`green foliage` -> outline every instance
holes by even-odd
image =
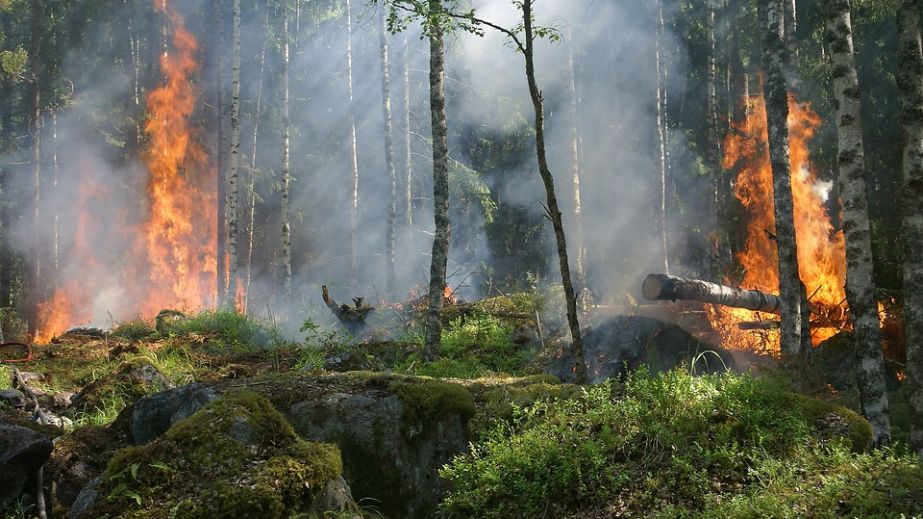
[[[28,325],[18,314],[15,308],[8,307],[0,308],[0,326],[2,329],[3,337],[8,341],[17,339],[22,340],[28,337]]]
[[[127,339],[132,341],[136,341],[153,337],[157,334],[153,324],[139,317],[134,320],[120,323],[113,329],[112,336],[114,337]]]
[[[431,417],[444,414],[459,413],[465,422],[475,414],[475,401],[469,390],[462,385],[435,380],[421,379],[408,379],[393,381],[388,387],[402,400],[404,407],[404,422],[412,427],[425,421]]]
[[[272,324],[260,321],[255,318],[240,313],[232,309],[218,309],[205,311],[188,317],[177,320],[166,326],[169,335],[176,336],[197,335],[205,337],[209,345],[222,350],[250,351],[256,349],[263,349],[281,344],[283,340],[280,331]]]
[[[28,54],[21,45],[12,50],[6,50],[0,51],[0,72],[5,76],[11,78],[19,78],[24,74],[28,60]]]
[[[849,410],[832,407],[819,411],[820,402],[790,395],[782,386],[745,376],[730,375],[694,377],[679,369],[655,377],[642,370],[629,376],[623,384],[612,382],[590,388],[584,398],[541,403],[514,411],[513,422],[500,422],[472,447],[470,454],[462,455],[440,472],[455,488],[443,503],[443,512],[450,517],[479,517],[488,518],[558,516],[616,501],[630,515],[660,509],[701,510],[717,496],[761,484],[755,469],[796,460],[806,447],[819,452],[847,456],[854,443],[842,439],[852,431],[818,426],[814,418],[821,415],[849,428],[862,420]]]

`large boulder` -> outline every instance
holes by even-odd
[[[284,377],[253,381],[228,381],[211,384],[195,384],[143,398],[120,416],[135,444],[147,443],[162,434],[181,416],[188,416],[236,385],[244,385],[265,396],[285,415],[297,434],[308,440],[336,444],[342,453],[344,475],[357,501],[367,500],[387,516],[413,519],[431,517],[439,501],[447,490],[447,483],[438,477],[438,470],[457,454],[467,450],[466,424],[476,411],[472,394],[461,385],[424,378],[404,377],[364,372],[317,376]]]
[[[584,329],[582,334],[585,360],[590,381],[596,383],[620,375],[626,370],[633,370],[643,364],[655,372],[665,371],[685,364],[694,373],[710,373],[736,369],[736,365],[730,353],[719,347],[704,343],[676,325],[648,317],[636,316],[614,316]],[[566,381],[572,381],[574,361],[568,343],[544,353],[538,359],[541,369]]]
[[[334,445],[309,442],[299,437],[285,419],[266,398],[250,391],[231,391],[207,404],[191,416],[176,423],[160,437],[145,445],[128,447],[115,453],[103,474],[89,484],[76,500],[70,514],[71,518],[118,517],[129,519],[153,517],[250,519],[254,518],[281,519],[306,514],[319,517],[329,512],[348,518],[358,510],[341,478],[342,466],[339,450]]]
[[[32,429],[4,421],[0,421],[0,511],[18,498],[27,484],[48,459],[53,449],[52,439]]]

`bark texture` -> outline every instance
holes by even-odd
[[[411,87],[409,70],[410,54],[410,38],[405,34],[403,40],[402,72],[403,98],[402,104],[403,118],[403,138],[404,172],[403,214],[404,238],[402,242],[406,254],[410,255],[411,261],[414,249],[413,220],[413,168],[411,134],[411,113],[410,109],[411,97]]]
[[[281,180],[281,230],[283,281],[283,293],[286,298],[291,297],[292,289],[291,235],[289,202],[291,178],[290,165],[290,137],[291,125],[289,117],[289,82],[290,70],[289,47],[289,9],[286,3],[282,8],[283,13],[282,48],[282,114],[283,120]]]
[[[776,227],[775,231],[778,250],[781,306],[781,351],[783,356],[790,359],[800,354],[803,333],[808,333],[803,327],[801,296],[803,291],[799,277],[793,213],[787,120],[788,116],[788,96],[785,78],[786,52],[783,37],[783,0],[758,0],[758,6],[764,32],[761,51],[766,75],[764,94],[766,101],[770,158],[772,168]]]
[[[429,31],[430,51],[430,98],[432,129],[433,185],[435,231],[431,258],[430,279],[424,350],[424,356],[431,360],[438,357],[441,344],[441,313],[443,305],[447,260],[450,235],[448,169],[448,151],[445,88],[444,31],[441,24],[435,22]],[[440,0],[428,0],[429,13],[441,13],[443,8]]]
[[[846,293],[855,334],[855,350],[859,367],[857,373],[862,408],[873,429],[873,444],[880,445],[890,444],[890,428],[883,355],[879,330],[877,304],[874,294],[870,232],[866,186],[866,176],[860,113],[860,96],[858,78],[855,66],[849,4],[849,0],[826,0],[826,35],[833,65],[831,72],[835,100],[838,141],[838,160],[840,193],[843,203],[843,224],[846,245],[847,275]]]
[[[923,49],[921,43],[920,22],[923,0],[900,0],[898,15],[898,74],[897,78],[904,135],[903,166],[903,284],[909,400],[911,415],[911,448],[923,458],[923,245],[923,158]]]
[[[384,125],[384,137],[385,159],[389,185],[389,196],[386,235],[386,292],[389,298],[394,297],[395,285],[395,251],[396,229],[397,180],[394,159],[392,112],[390,88],[390,68],[389,49],[384,11],[386,6],[382,3],[379,10],[380,56],[382,71],[382,106]]]
[[[253,114],[253,127],[250,163],[250,173],[248,189],[247,251],[244,298],[242,308],[245,313],[248,309],[249,298],[252,276],[252,263],[254,243],[256,195],[255,186],[257,171],[257,158],[262,102],[264,83],[265,61],[268,41],[266,35],[269,19],[269,12],[267,8],[264,18],[263,28],[264,32],[259,61],[259,78],[256,99]]]
[[[217,62],[216,71],[217,144],[218,148],[216,155],[217,183],[217,216],[216,281],[217,293],[216,298],[219,306],[225,303],[227,296],[227,252],[226,248],[227,226],[227,185],[226,154],[229,145],[225,128],[226,115],[225,82],[225,12],[222,0],[215,0],[214,7],[217,24],[215,58]],[[164,27],[164,54],[167,54],[166,39],[166,27]]]
[[[239,114],[240,96],[240,64],[241,60],[240,49],[241,42],[240,25],[240,0],[233,0],[232,13],[232,47],[230,122],[231,127],[230,136],[230,152],[227,209],[228,220],[227,229],[228,278],[227,304],[233,307],[236,303],[237,293],[237,287],[239,218],[238,211],[239,185],[238,181],[240,158],[239,154],[240,142]]]
[[[580,123],[576,80],[575,47],[573,31],[569,29],[566,39],[568,46],[567,52],[569,79],[567,83],[568,97],[568,110],[570,117],[570,122],[568,130],[568,149],[571,168],[572,200],[575,236],[575,271],[579,305],[581,309],[588,310],[590,303],[590,295],[586,280],[585,261],[586,249],[584,239],[581,190],[581,165],[579,149],[580,145]]]
[[[656,123],[658,144],[657,151],[657,158],[659,170],[659,210],[657,220],[657,228],[660,238],[661,251],[663,262],[664,272],[670,274],[668,249],[666,201],[667,185],[666,142],[666,134],[664,122],[663,103],[662,50],[662,44],[664,25],[662,0],[656,0],[655,10],[656,8],[657,27],[655,36],[656,98]]]
[[[553,177],[548,165],[545,150],[543,98],[537,84],[535,75],[533,50],[534,38],[532,23],[532,5],[535,0],[524,0],[522,6],[525,41],[523,51],[526,64],[526,75],[535,114],[536,147],[539,170],[546,191],[547,208],[555,233],[560,270],[566,301],[568,322],[572,338],[572,349],[575,361],[575,378],[578,383],[585,383],[587,379],[586,363],[584,357],[582,337],[578,319],[574,286],[571,278],[562,216],[558,206]]]

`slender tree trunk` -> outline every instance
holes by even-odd
[[[289,5],[284,1],[282,8],[283,12],[282,51],[282,104],[283,126],[282,144],[281,222],[282,255],[283,277],[283,290],[286,300],[291,297],[292,291],[291,236],[290,225],[289,202],[291,177],[290,172],[290,128],[291,124],[289,118],[289,76],[290,72],[289,53]]]
[[[267,5],[263,26],[264,32],[259,61],[259,69],[257,95],[253,115],[253,127],[249,184],[248,189],[248,205],[247,248],[246,271],[246,285],[243,306],[243,311],[248,312],[249,297],[252,277],[252,262],[254,245],[255,215],[256,198],[255,185],[257,173],[257,158],[259,134],[264,83],[265,61],[268,41],[266,34],[269,22],[269,8]]]
[[[41,165],[42,149],[42,131],[41,94],[43,74],[41,56],[42,22],[42,13],[43,9],[41,0],[33,0],[31,6],[31,26],[30,49],[31,79],[30,92],[31,98],[30,127],[32,151],[33,197],[33,211],[32,262],[33,290],[33,304],[37,304],[39,300],[44,298],[44,288],[42,262],[41,237],[42,169]]]
[[[799,55],[797,37],[797,0],[784,0],[785,24],[784,29],[786,50],[788,54],[788,60],[790,65],[796,63]]]
[[[569,151],[571,166],[572,199],[575,234],[575,270],[579,307],[585,311],[589,308],[590,302],[589,290],[587,284],[585,266],[585,250],[582,208],[582,203],[580,187],[581,183],[580,142],[578,99],[576,84],[575,46],[573,31],[569,28],[565,39],[568,44],[567,54],[569,77],[567,84],[568,96],[568,109],[570,117],[570,122],[568,130]]]
[[[390,64],[385,15],[385,5],[382,1],[379,12],[380,46],[380,55],[382,71],[382,105],[384,125],[384,136],[385,160],[390,189],[388,207],[386,237],[386,292],[389,299],[395,296],[395,257],[396,223],[397,181],[394,159],[392,112],[390,90]]]
[[[899,41],[897,77],[904,137],[903,162],[903,285],[909,400],[911,415],[911,448],[923,458],[923,246],[923,186],[923,45],[921,41],[920,22],[923,0],[900,0],[898,14],[898,35]]]
[[[52,204],[52,262],[51,275],[52,291],[57,290],[59,279],[59,264],[60,260],[59,249],[59,211],[58,204]],[[58,155],[57,108],[51,108],[51,115],[52,126],[51,137],[52,141],[51,150],[52,182],[51,188],[52,194],[55,198],[58,193],[59,172]]]
[[[790,360],[801,354],[802,334],[809,332],[802,329],[802,288],[798,269],[793,212],[787,121],[788,113],[788,95],[784,72],[786,68],[783,34],[783,0],[758,0],[763,32],[762,52],[766,78],[764,89],[767,111],[770,158],[773,175],[776,229],[776,241],[778,249],[781,307],[781,350],[783,357]]]
[[[587,378],[582,339],[577,313],[575,292],[571,278],[562,216],[558,207],[553,178],[547,163],[545,148],[543,98],[536,81],[533,56],[534,37],[532,26],[532,5],[535,0],[524,0],[522,5],[525,45],[523,52],[525,60],[527,80],[535,114],[536,148],[540,174],[546,191],[547,209],[553,225],[556,241],[560,270],[566,301],[568,322],[572,337],[572,348],[575,364],[575,376],[578,383],[585,383]]]
[[[11,168],[8,166],[3,169],[0,179],[0,232],[0,253],[5,262],[0,269],[0,308],[11,306],[12,295],[13,261],[9,245],[11,222],[11,213],[8,209],[10,178],[12,174]],[[0,101],[2,108],[2,131],[0,131],[0,156],[12,151],[13,139],[12,135],[13,117],[14,90],[12,80],[0,75]],[[9,35],[12,26],[11,16],[3,16],[3,33]]]
[[[359,177],[355,115],[355,102],[353,96],[352,54],[352,31],[351,0],[346,0],[347,32],[347,87],[348,103],[347,120],[348,128],[349,156],[351,171],[350,212],[351,260],[351,267],[350,274],[351,284],[354,288],[358,283],[358,233],[359,229],[358,214],[359,190]]]
[[[132,13],[129,16],[128,25],[130,49],[130,57],[132,69],[132,99],[134,106],[133,118],[135,122],[133,130],[134,132],[134,143],[137,149],[141,148],[143,134],[141,124],[143,113],[143,108],[141,104],[141,76],[140,39],[138,28],[137,26],[138,22],[135,10],[128,11],[128,0],[126,0],[126,11]]]
[[[233,0],[232,9],[232,47],[230,122],[231,126],[230,145],[230,154],[227,213],[228,217],[227,233],[228,263],[228,279],[227,304],[231,307],[236,306],[237,290],[238,248],[238,223],[239,219],[238,210],[238,180],[240,159],[239,155],[240,139],[239,119],[240,89],[240,38],[240,0]]]
[[[227,135],[225,129],[225,47],[225,12],[222,0],[216,0],[214,5],[217,23],[215,58],[217,62],[216,76],[217,143],[218,147],[216,160],[217,174],[217,204],[216,285],[217,289],[216,300],[218,306],[224,306],[227,296],[227,266],[226,249],[227,227],[227,209],[226,205],[227,191],[226,153],[228,149]]]
[[[403,36],[402,68],[403,100],[402,104],[403,116],[404,177],[403,210],[404,230],[405,238],[402,242],[407,254],[412,261],[414,249],[413,218],[413,169],[411,133],[411,113],[410,109],[411,97],[411,87],[409,70],[410,54],[410,40],[406,32]]]
[[[662,0],[655,0],[656,15],[655,54],[656,78],[656,86],[655,90],[656,104],[655,108],[658,146],[657,148],[659,173],[659,190],[660,194],[659,207],[659,213],[657,219],[664,273],[669,274],[669,258],[667,228],[667,180],[665,131],[663,119],[663,109],[662,98],[663,94],[662,73],[662,42],[664,27]]]
[[[866,176],[860,113],[860,94],[857,72],[855,66],[849,0],[826,0],[827,21],[826,36],[833,60],[832,77],[837,120],[839,181],[843,207],[843,226],[845,234],[847,262],[847,277],[846,292],[855,335],[855,348],[859,369],[857,373],[862,408],[873,429],[873,442],[877,447],[890,443],[890,428],[883,356],[880,335],[872,265],[870,230],[866,189]]]
[[[430,98],[432,129],[433,187],[435,231],[431,258],[430,279],[424,350],[425,359],[432,360],[438,357],[441,345],[441,314],[443,303],[450,235],[448,169],[448,151],[445,88],[444,29],[440,24],[434,24],[429,33],[430,49]],[[428,0],[430,13],[441,13],[443,8],[440,0]]]
[[[720,163],[720,147],[718,134],[717,99],[717,78],[715,28],[715,15],[717,0],[706,0],[707,6],[705,25],[706,30],[707,56],[706,70],[707,108],[705,159],[711,174],[711,180],[709,202],[709,228],[708,269],[713,279],[720,279],[724,267],[721,263],[722,234],[720,221],[722,178],[722,169]]]

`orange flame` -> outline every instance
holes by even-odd
[[[804,283],[811,305],[815,310],[812,341],[816,345],[837,332],[831,324],[846,326],[845,277],[845,246],[843,233],[834,229],[825,205],[830,186],[821,184],[810,160],[809,143],[821,121],[808,103],[800,102],[790,95],[788,120],[793,202],[800,277]],[[724,142],[723,168],[739,170],[734,189],[735,196],[745,207],[748,219],[744,250],[736,256],[744,275],[740,287],[778,294],[779,279],[776,247],[772,173],[769,154],[766,111],[763,97],[758,95],[748,99],[749,117],[733,124]],[[747,349],[777,353],[779,349],[779,330],[741,331],[738,325],[743,322],[764,320],[768,316],[742,309],[709,307],[710,321],[726,340],[726,346],[733,349]]]
[[[199,68],[197,39],[186,29],[183,17],[171,9],[166,0],[154,0],[154,9],[168,18],[172,29],[172,49],[161,57],[160,66],[165,79],[164,84],[150,92],[147,98],[148,119],[144,127],[150,146],[144,160],[150,175],[147,185],[146,204],[147,214],[137,229],[128,229],[127,256],[119,273],[122,308],[109,309],[117,319],[137,315],[150,316],[167,307],[194,309],[213,303],[216,286],[216,175],[191,123],[198,95],[193,79]],[[39,305],[35,342],[45,342],[71,325],[85,323],[92,319],[92,294],[96,289],[72,280],[61,285],[49,300]],[[94,186],[90,175],[84,175],[76,207],[77,220],[74,245],[66,257],[80,269],[97,270],[102,268],[86,239],[92,222],[86,220],[100,186]]]

